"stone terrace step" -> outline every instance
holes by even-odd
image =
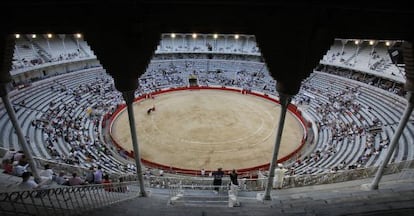
[[[242,206],[233,208],[214,206],[192,206],[188,205],[178,206],[167,205],[168,197],[166,193],[153,192],[151,196],[147,198],[138,198],[89,212],[90,216],[98,215],[101,216],[121,214],[124,215],[169,215],[173,216],[184,215],[235,215],[242,216],[265,215],[369,215],[410,215],[414,215],[414,178],[410,175],[414,170],[403,170],[403,172],[397,174],[389,175],[383,177],[379,189],[372,191],[362,189],[361,185],[370,183],[373,179],[366,179],[334,184],[311,186],[272,191],[272,201],[260,201],[256,199],[256,192],[244,192],[239,194],[239,199]]]

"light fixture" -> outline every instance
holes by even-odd
[[[390,46],[391,42],[390,44],[390,41],[386,41],[385,45],[388,46]]]
[[[214,39],[217,39],[219,37],[217,36],[219,35],[215,34],[213,36]]]
[[[373,45],[374,43],[373,39],[372,41],[371,39],[369,42],[369,45]]]
[[[173,32],[171,35],[171,38],[175,38],[176,36],[175,32],[174,34]]]
[[[79,33],[78,33],[74,35],[76,36],[75,37],[79,39],[80,38],[83,36]]]
[[[354,44],[355,42],[355,45],[358,45],[360,41],[359,40],[355,40]]]
[[[239,35],[237,33],[234,37],[235,39],[239,39]]]
[[[192,36],[193,39],[196,39],[197,38],[197,34],[195,33],[193,33]]]
[[[20,34],[15,34],[15,38],[17,39],[20,38]]]
[[[47,35],[47,39],[48,37],[49,39],[53,37],[54,36],[50,33],[48,33]]]
[[[32,34],[32,37],[33,39],[37,37],[36,34]]]

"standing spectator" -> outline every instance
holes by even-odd
[[[230,183],[237,186],[239,185],[238,182],[238,174],[234,168],[229,175],[230,175],[230,179],[231,181]]]
[[[201,170],[201,176],[204,177],[205,175],[205,169],[203,167]]]
[[[222,178],[224,175],[224,171],[223,173],[222,168],[218,168],[217,171],[216,171],[212,173],[213,177],[213,184],[215,187],[214,186],[214,190],[217,194],[219,191],[220,187],[217,186],[221,186],[222,182]]]
[[[288,170],[283,167],[283,164],[279,163],[277,168],[275,170],[275,175],[273,183],[273,187],[280,189],[283,187],[283,184],[285,173]]]
[[[258,178],[259,184],[261,189],[264,189],[265,182],[267,182],[267,178],[264,174],[261,169],[259,169],[258,174]]]

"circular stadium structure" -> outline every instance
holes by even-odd
[[[148,167],[186,173],[199,174],[199,169],[234,168],[245,171],[246,176],[257,176],[258,170],[266,168],[269,164],[277,119],[277,99],[276,82],[270,75],[253,35],[239,35],[237,40],[231,35],[221,35],[207,34],[195,39],[189,34],[176,34],[174,39],[168,34],[162,34],[160,43],[146,71],[138,80],[139,86],[135,93],[136,101],[138,136],[143,159]],[[116,91],[112,78],[102,69],[88,44],[81,37],[66,41],[63,48],[62,37],[29,39],[30,35],[24,35],[17,39],[11,74],[13,78],[14,89],[9,94],[16,113],[34,156],[43,163],[70,164],[83,168],[102,166],[106,173],[133,174],[136,167],[130,157],[132,148],[127,139],[114,136],[120,132],[128,135],[127,123],[122,123],[124,102],[120,93]],[[359,40],[358,54],[354,56],[356,47],[352,40],[336,39],[311,75],[303,81],[299,93],[293,97],[291,113],[297,128],[291,131],[287,128],[284,136],[295,136],[287,151],[281,153],[279,159],[289,170],[289,176],[334,173],[341,171],[375,167],[381,162],[407,101],[404,97],[404,69],[394,63],[389,54],[390,42],[378,40],[371,47],[371,40]],[[414,158],[413,141],[413,125],[409,122],[390,163],[410,161]],[[18,139],[2,104],[0,117],[1,135],[0,145],[4,149],[20,149]],[[223,155],[240,156],[240,162],[214,161]],[[187,161],[190,165],[174,162],[173,157]],[[193,152],[190,157],[178,156],[183,152]],[[217,92],[221,95],[207,96],[207,92]],[[148,116],[147,111],[154,106],[156,110]],[[398,45],[401,41],[392,41],[391,45]],[[175,147],[172,143],[186,146]],[[240,144],[239,148],[229,144]]]
[[[414,52],[412,23],[414,10],[406,4],[388,3],[289,1],[167,1],[72,1],[61,0],[56,2],[46,1],[6,1],[1,8],[12,13],[3,13],[0,48],[0,155],[2,162],[0,177],[0,215],[109,215],[122,213],[126,215],[280,215],[412,215],[414,208],[414,113]]]

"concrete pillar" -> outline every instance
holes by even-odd
[[[5,107],[11,122],[12,123],[18,137],[19,143],[23,151],[25,156],[28,160],[29,165],[35,180],[39,183],[41,179],[37,171],[36,164],[29,149],[27,144],[26,139],[19,124],[14,110],[8,96],[8,88],[10,84],[11,80],[10,73],[12,59],[15,41],[12,35],[0,35],[0,47],[3,47],[0,53],[0,95]]]
[[[142,168],[140,155],[137,137],[136,131],[134,114],[133,107],[134,95],[134,91],[129,91],[125,92],[121,92],[126,102],[130,127],[130,131],[132,140],[132,146],[133,144],[135,163],[136,161],[137,177],[139,182],[140,190],[140,196],[145,197],[147,196],[144,185]]]
[[[275,173],[275,169],[277,162],[278,153],[280,146],[284,124],[286,114],[288,105],[289,105],[291,98],[291,96],[281,93],[280,94],[280,100],[281,110],[279,122],[275,144],[273,151],[273,154],[269,170],[269,175],[266,188],[265,189],[264,200],[271,200],[271,198],[270,194]]]

